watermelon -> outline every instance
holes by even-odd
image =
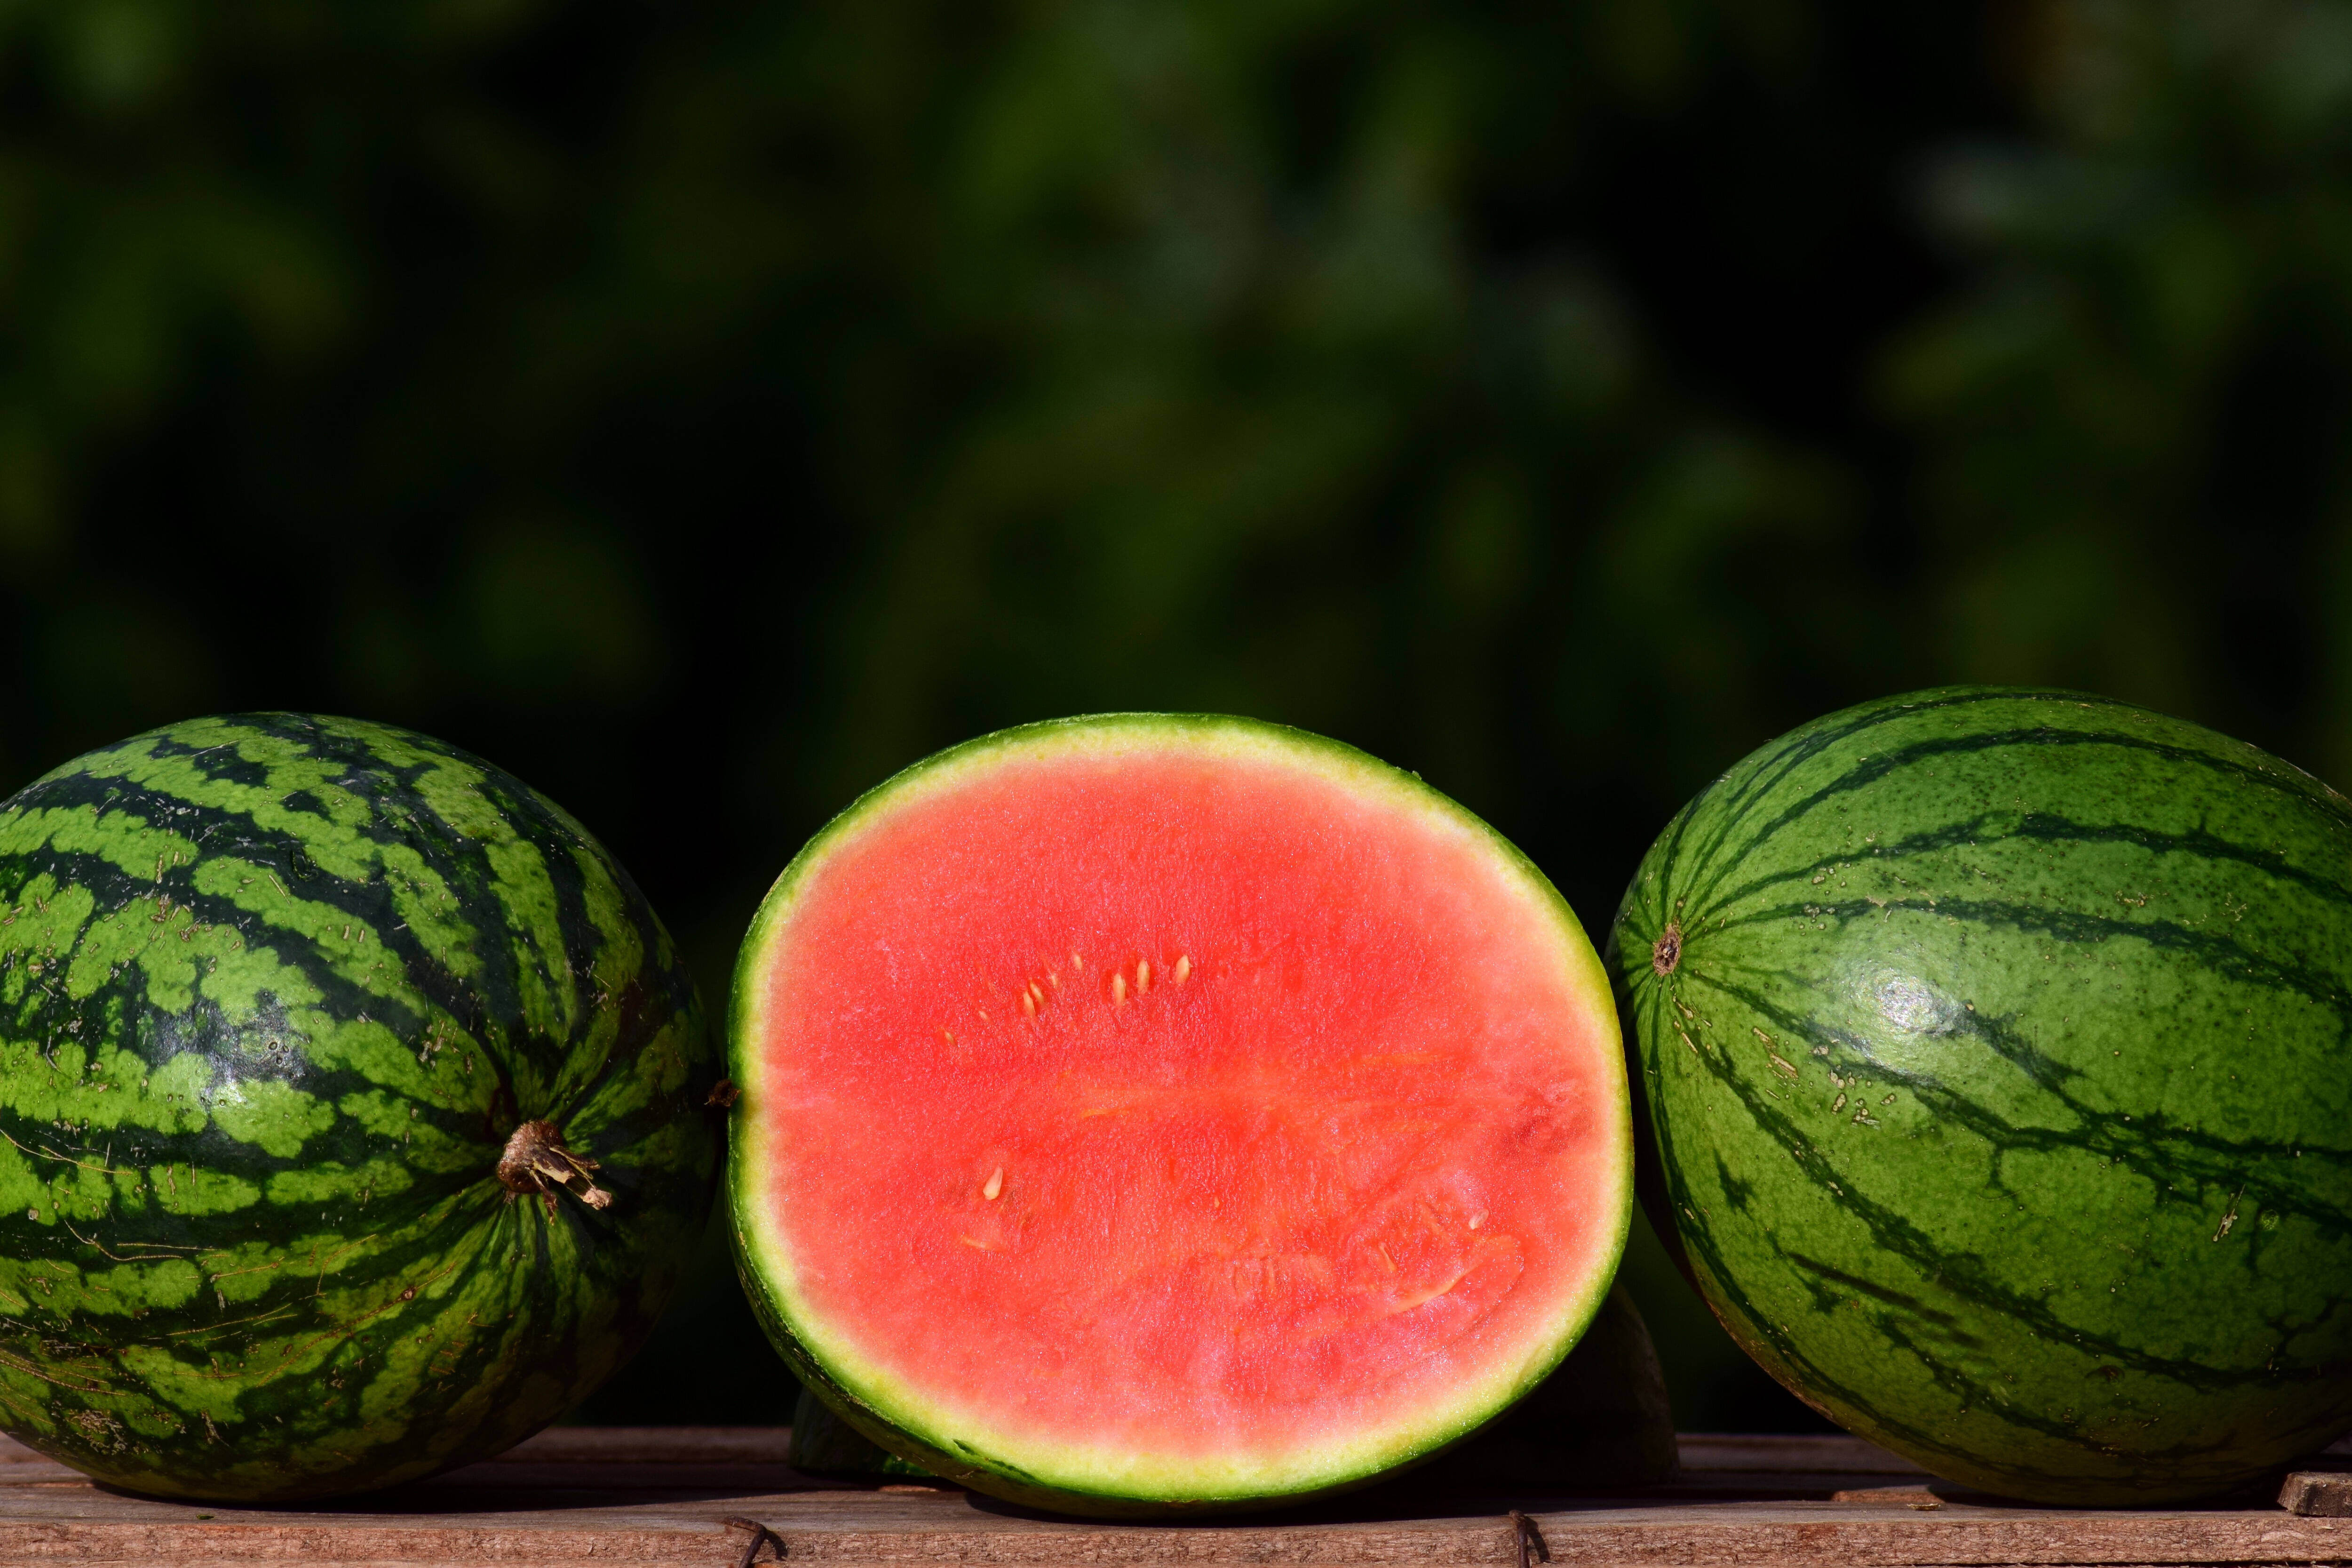
[[[1631,1120],[1613,1006],[1596,955],[1550,884],[1496,833],[1417,780],[1331,741],[1242,719],[1129,714],[1064,721],[991,735],[919,763],[855,803],[803,850],[768,895],[740,953],[729,1038],[734,1103],[728,1192],[740,1268],[757,1310],[803,1383],[855,1431],[912,1465],[1003,1498],[1067,1511],[1112,1516],[1267,1505],[1359,1484],[1469,1435],[1545,1378],[1605,1298],[1631,1215]]]
[[[1610,954],[1655,1148],[1644,1194],[1723,1324],[1770,1373],[1828,1417],[1956,1481],[2030,1500],[2107,1506],[2213,1495],[2329,1441],[2352,1420],[2352,805],[2321,783],[2246,743],[2123,703],[2062,691],[1958,688],[1875,701],[1811,722],[1747,757],[1682,810],[1642,862],[1612,930]]]
[[[186,1499],[278,1502],[378,1488],[489,1455],[530,1434],[588,1393],[634,1350],[680,1279],[715,1193],[716,1129],[704,1109],[717,1069],[692,982],[647,903],[612,858],[560,808],[490,764],[422,735],[345,720],[268,712],[179,723],[88,754],[36,781],[0,809],[0,1430],[112,1485]]]

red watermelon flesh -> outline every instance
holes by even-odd
[[[1244,1502],[1330,1490],[1442,1447],[1502,1410],[1563,1356],[1608,1289],[1629,1217],[1630,1124],[1615,1016],[1600,964],[1566,904],[1505,840],[1417,780],[1331,742],[1247,721],[1125,716],[1030,726],[943,753],[866,795],[809,846],[773,889],[742,949],[731,1040],[739,1093],[730,1180],[740,1261],[756,1303],[803,1378],[884,1447],[990,1491],[1083,1510]]]

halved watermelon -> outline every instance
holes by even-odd
[[[1013,729],[937,755],[861,798],[803,850],[766,898],[739,959],[730,1038],[736,1100],[730,1184],[738,1260],[753,1302],[800,1377],[858,1431],[915,1464],[990,1493],[1068,1511],[1112,1514],[1265,1504],[1356,1485],[1468,1435],[1545,1377],[1603,1302],[1630,1215],[1631,1123],[1615,1015],[1601,965],[1571,912],[1539,872],[1490,828],[1414,778],[1329,740],[1235,718],[1118,714]]]

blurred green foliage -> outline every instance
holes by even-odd
[[[1648,838],[1689,792],[1766,737],[1846,700],[1946,679],[2057,680],[2179,710],[2352,778],[2352,547],[2342,455],[2352,410],[2352,7],[2335,0],[1928,0],[1903,8],[1834,0],[1028,0],[1024,3],[544,0],[16,0],[0,14],[0,772],[21,781],[87,746],[202,710],[304,706],[404,721],[478,749],[556,795],[616,847],[695,952],[714,1002],[748,910],[800,841],[853,794],[929,750],[1008,721],[1113,707],[1234,710],[1330,731],[1424,773],[1524,844],[1598,931]],[[715,1247],[699,1293],[590,1415],[605,1419],[782,1420],[790,1388],[743,1315]],[[1737,1356],[1644,1238],[1632,1266],[1689,1427],[1809,1420]]]
[[[2128,696],[2256,739],[2337,780],[2352,780],[2352,586],[2346,459],[2352,406],[2352,8],[2259,0],[2252,4],[2084,4],[2052,7],[2036,18],[2036,141],[1948,157],[1927,184],[1928,216],[1968,262],[1966,282],[1893,342],[1880,371],[1886,407],[1918,438],[1917,493],[1943,596],[1941,668],[1997,680],[2055,680]]]

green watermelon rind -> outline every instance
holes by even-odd
[[[2352,803],[2298,768],[2214,731],[2112,700],[2063,689],[1953,687],[1883,699],[1822,718],[1758,749],[1681,810],[1644,857],[1612,926],[1607,953],[1635,1068],[1643,1204],[1734,1340],[1788,1389],[1838,1424],[1967,1486],[2036,1501],[2105,1507],[2185,1500],[2246,1483],[2352,1426],[2352,1331],[2336,1309],[2352,1290],[2352,1110],[2338,1050],[2352,1015]],[[1680,940],[1665,975],[1656,945],[1670,922]]]
[[[770,890],[745,936],[734,974],[728,1039],[729,1070],[737,1087],[725,1185],[738,1272],[757,1317],[794,1373],[845,1421],[884,1449],[950,1480],[1023,1504],[1068,1513],[1113,1518],[1214,1512],[1297,1503],[1354,1489],[1446,1451],[1500,1415],[1558,1366],[1603,1305],[1631,1224],[1633,1123],[1621,1077],[1612,1099],[1620,1184],[1611,1195],[1607,1249],[1580,1300],[1563,1305],[1559,1334],[1515,1375],[1461,1398],[1442,1420],[1423,1420],[1347,1455],[1271,1474],[1234,1467],[1224,1477],[1205,1476],[1198,1466],[1170,1466],[1160,1474],[1087,1465],[1082,1449],[1057,1455],[1042,1444],[1028,1448],[973,1433],[877,1371],[863,1367],[791,1300],[789,1256],[763,1218],[757,1173],[759,1085],[757,983],[770,942],[791,910],[796,892],[833,848],[911,791],[943,783],[1024,749],[1058,752],[1087,744],[1175,736],[1201,745],[1271,751],[1471,833],[1556,921],[1596,1026],[1615,1030],[1605,970],[1572,911],[1538,868],[1491,826],[1419,779],[1343,743],[1289,727],[1222,715],[1117,713],[1043,721],[982,736],[920,761],[858,797],[803,847]]]
[[[375,1489],[488,1456],[559,1416],[635,1352],[684,1273],[717,1184],[717,1129],[702,1108],[718,1068],[691,977],[635,883],[575,820],[517,779],[456,748],[390,726],[305,714],[243,714],[179,723],[92,752],[43,776],[0,809],[0,1430],[131,1490],[212,1501],[284,1502]],[[613,1199],[604,1211],[510,1200],[495,1166],[515,1125],[551,1118]]]

